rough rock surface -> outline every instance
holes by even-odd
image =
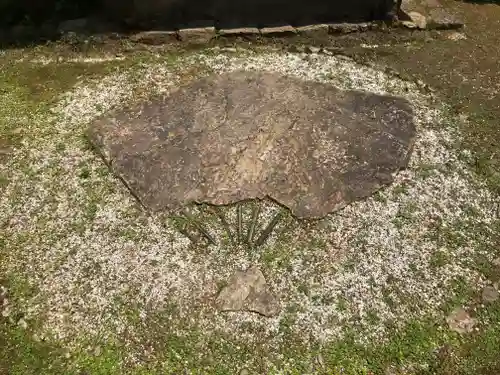
[[[132,35],[130,39],[134,42],[138,42],[140,43],[152,45],[159,45],[172,42],[178,40],[178,34],[174,31],[147,31],[143,32],[140,32],[136,34]]]
[[[414,24],[420,29],[425,29],[427,24],[426,17],[417,12],[409,12],[409,14],[408,14]]]
[[[219,35],[224,36],[231,36],[252,35],[256,35],[260,33],[259,29],[255,27],[244,27],[240,28],[232,28],[222,29],[218,30]]]
[[[403,0],[399,12],[399,18],[406,27],[411,27],[412,24],[421,29],[458,29],[464,26],[462,21],[441,3],[440,0]]]
[[[190,83],[165,98],[151,101],[134,108],[120,111],[93,124],[90,130],[90,138],[112,168],[127,184],[141,202],[152,211],[175,211],[192,202],[203,202],[219,205],[231,204],[245,199],[269,197],[288,207],[298,218],[319,218],[343,207],[354,200],[367,196],[393,180],[393,173],[406,165],[411,151],[415,132],[411,108],[404,99],[352,91],[342,91],[330,85],[305,81],[272,73],[241,71],[207,77]]]
[[[215,303],[221,311],[246,311],[258,313],[265,316],[273,316],[279,313],[279,306],[278,302],[268,289],[264,276],[260,270],[256,267],[252,267],[245,271],[237,271],[232,277],[228,285],[220,293]]]
[[[461,29],[464,25],[463,21],[456,16],[457,15],[451,14],[448,10],[441,8],[437,8],[429,11],[428,23],[429,27],[435,29]]]
[[[179,30],[177,34],[182,41],[191,43],[196,44],[203,44],[208,43],[211,39],[215,37],[216,33],[215,28],[211,26],[207,26],[209,27],[189,28]]]
[[[280,26],[275,26],[265,27],[260,29],[260,34],[268,36],[279,35],[288,34],[292,34],[296,33],[296,32],[295,28],[290,25],[282,25]]]
[[[314,25],[309,25],[297,27],[296,29],[299,34],[309,37],[324,37],[328,36],[329,30],[329,25],[327,24],[316,24]]]

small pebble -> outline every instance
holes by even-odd
[[[102,354],[102,350],[100,346],[97,346],[94,350],[93,352],[94,356],[98,357],[99,356]]]
[[[2,312],[1,311],[2,317],[6,318],[10,316],[11,312],[11,311],[9,307],[8,305],[6,308],[4,308]]]
[[[28,325],[26,321],[25,320],[21,318],[18,322],[18,326],[22,328],[23,329],[27,329]]]
[[[321,52],[321,48],[313,46],[308,46],[306,50],[308,52],[314,54],[320,53]]]
[[[467,38],[467,36],[463,33],[457,32],[453,32],[449,34],[448,33],[447,38],[450,40],[457,41],[462,40],[466,40]]]

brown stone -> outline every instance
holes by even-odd
[[[393,174],[406,165],[412,148],[415,131],[411,108],[408,102],[401,98],[338,89],[330,85],[302,80],[273,73],[239,71],[211,76],[191,82],[165,98],[156,99],[124,111],[119,111],[94,123],[90,131],[91,140],[117,175],[127,184],[141,202],[150,210],[174,212],[192,202],[204,202],[217,205],[225,205],[248,199],[269,197],[286,206],[299,218],[320,218],[343,207],[354,200],[366,197],[393,180]]]
[[[402,23],[408,25],[410,21],[419,28],[423,28],[424,20],[425,18],[425,27],[429,29],[457,29],[463,27],[463,22],[459,19],[446,8],[442,6],[441,2],[438,0],[403,0],[399,12],[399,18]]]
[[[400,20],[409,20],[408,14],[411,12],[418,12],[424,15],[427,15],[431,9],[440,8],[442,7],[440,0],[402,0],[401,4],[399,16]]]
[[[279,304],[277,300],[268,289],[265,278],[261,271],[256,267],[252,267],[245,271],[238,271],[232,276],[228,286],[222,290],[216,300],[216,304],[221,311],[246,311],[258,313],[265,316],[273,316],[279,313]]]
[[[259,29],[254,27],[245,27],[243,28],[222,29],[218,30],[219,35],[224,36],[237,36],[252,35],[256,35],[260,33]]]
[[[455,41],[466,40],[467,38],[467,36],[463,33],[461,32],[453,31],[448,34],[446,34],[446,38],[450,40]]]
[[[434,29],[461,29],[464,25],[463,21],[453,14],[443,8],[437,8],[430,11],[428,17],[428,27]]]
[[[265,27],[260,29],[260,33],[263,35],[268,36],[278,36],[292,34],[296,33],[296,29],[289,25],[282,25],[284,26],[269,27]]]
[[[130,39],[135,42],[153,45],[159,45],[173,42],[178,41],[178,37],[177,32],[173,31],[148,31],[142,32],[132,35]]]
[[[422,0],[422,5],[430,9],[437,8],[442,8],[442,4],[438,1],[440,0]]]
[[[361,32],[369,30],[371,26],[369,23],[336,23],[334,24],[330,24],[329,27],[329,33],[332,34],[347,34],[357,32]]]
[[[314,25],[310,25],[298,27],[296,29],[297,33],[304,36],[313,38],[320,37],[324,37],[328,35],[329,31],[329,25],[325,24],[316,24]]]
[[[403,26],[406,28],[411,29],[416,29],[419,27],[412,21],[402,21],[401,24]]]
[[[210,42],[211,39],[215,37],[216,34],[215,27],[209,26],[211,27],[190,28],[182,29],[178,31],[178,35],[181,41],[193,44],[204,44]]]
[[[417,28],[421,29],[425,29],[427,25],[426,17],[421,14],[417,12],[411,12],[408,14],[411,20],[416,26]]]

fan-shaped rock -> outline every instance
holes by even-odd
[[[191,202],[202,202],[223,205],[251,198],[269,197],[286,206],[299,218],[319,218],[340,208],[352,201],[369,195],[393,179],[393,173],[406,165],[412,146],[415,132],[410,105],[405,99],[353,91],[344,91],[327,84],[302,80],[273,73],[239,71],[199,79],[173,92],[167,97],[151,101],[127,110],[122,110],[93,124],[90,131],[91,139],[114,171],[120,176],[143,204],[153,211],[174,211]]]

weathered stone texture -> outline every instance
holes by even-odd
[[[231,278],[228,284],[219,294],[215,302],[220,311],[246,311],[258,313],[264,316],[270,317],[278,314],[280,309],[279,302],[275,296],[270,291],[268,287],[264,276],[260,270],[256,267],[252,267],[244,271],[237,271]]]
[[[393,173],[406,165],[412,147],[415,130],[410,106],[404,99],[352,91],[343,91],[329,85],[301,80],[272,73],[239,71],[200,79],[181,88],[164,99],[157,99],[98,121],[91,127],[91,139],[117,174],[122,177],[143,204],[153,211],[174,211],[192,202],[204,202],[219,205],[231,204],[245,199],[269,197],[288,207],[299,218],[318,218],[343,207],[354,200],[367,196],[393,180]]]

